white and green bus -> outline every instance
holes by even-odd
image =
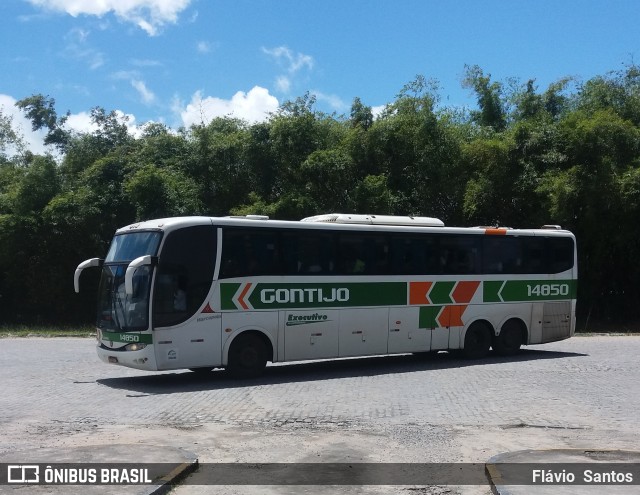
[[[102,361],[145,370],[193,369],[204,370],[222,367],[239,376],[258,375],[268,363],[360,356],[459,350],[468,358],[484,357],[491,349],[500,354],[514,354],[522,345],[547,343],[568,338],[574,334],[577,276],[575,236],[555,225],[527,230],[500,228],[451,228],[434,218],[367,215],[328,214],[295,221],[277,221],[260,216],[232,217],[182,217],[146,221],[118,229],[105,259],[94,258],[79,264],[73,281],[78,292],[82,269],[93,266],[101,268],[97,317],[97,352]]]

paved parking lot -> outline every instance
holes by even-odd
[[[55,448],[72,452],[74,448],[128,443],[153,446],[165,445],[193,452],[204,462],[484,462],[494,455],[515,450],[550,448],[635,449],[640,442],[640,428],[636,417],[640,408],[639,364],[640,338],[595,336],[530,347],[514,358],[489,357],[479,361],[467,361],[443,353],[429,357],[407,355],[271,366],[260,380],[232,381],[221,370],[202,377],[190,372],[147,373],[100,363],[95,355],[93,339],[2,339],[0,361],[3,370],[0,455],[40,448]],[[419,491],[400,487],[397,493],[489,493],[487,487],[433,487]],[[221,493],[208,486],[177,488],[176,493]],[[259,493],[296,493],[295,487],[272,487]],[[223,493],[245,493],[231,488]]]

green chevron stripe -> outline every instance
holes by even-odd
[[[429,299],[432,303],[437,304],[449,304],[454,303],[450,296],[452,290],[456,283],[455,281],[453,282],[436,282],[429,293]]]
[[[419,328],[437,328],[439,325],[437,321],[437,318],[443,306],[423,306],[419,308]]]

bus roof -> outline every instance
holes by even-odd
[[[377,225],[412,226],[444,227],[444,223],[439,219],[430,217],[412,216],[373,215],[332,213],[304,218],[300,222],[316,222],[327,223],[350,224]]]
[[[244,226],[274,228],[322,230],[341,230],[387,232],[429,232],[445,234],[510,235],[529,235],[562,236],[572,235],[569,231],[560,229],[557,225],[546,225],[539,229],[515,229],[500,227],[479,226],[475,227],[445,227],[443,222],[435,218],[380,215],[329,214],[308,217],[300,221],[278,220],[272,220],[265,216],[255,215],[217,217],[199,216],[173,217],[149,220],[140,222],[126,226],[117,230],[116,234],[147,230],[155,230],[167,232],[181,228],[200,225],[211,225],[237,227]]]

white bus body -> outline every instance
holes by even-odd
[[[500,354],[513,354],[523,345],[550,342],[568,338],[574,334],[577,277],[576,246],[574,235],[555,226],[526,230],[495,228],[450,228],[433,218],[335,214],[312,217],[299,222],[269,220],[265,217],[184,217],[146,221],[118,229],[106,259],[90,259],[79,265],[74,279],[78,291],[82,269],[99,265],[102,271],[98,313],[98,356],[105,362],[146,370],[227,368],[240,376],[260,374],[267,361],[277,362],[460,349],[469,357],[483,357],[491,347]]]

